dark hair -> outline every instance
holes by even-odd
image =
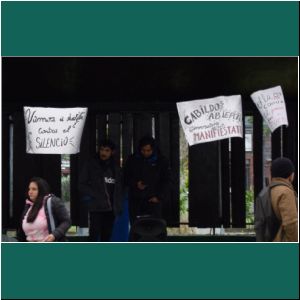
[[[99,144],[99,149],[100,151],[100,147],[108,147],[113,151],[114,151],[116,147],[113,141],[112,141],[108,139],[104,139],[100,141]]]
[[[38,190],[38,196],[33,205],[32,208],[27,217],[27,221],[28,223],[32,223],[36,218],[40,209],[42,208],[43,202],[44,197],[50,193],[50,187],[46,180],[45,180],[42,178],[38,177],[34,177],[29,181],[29,185],[33,182],[37,184]]]
[[[276,159],[272,161],[271,170],[271,174],[272,178],[279,177],[287,179],[295,170],[295,168],[293,162],[289,159],[285,157],[279,157],[281,158],[276,158]]]
[[[154,151],[156,147],[156,143],[154,138],[150,136],[145,136],[141,138],[139,142],[139,150],[141,150],[141,148],[149,144]]]

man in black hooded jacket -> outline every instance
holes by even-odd
[[[130,156],[126,162],[124,169],[124,181],[128,188],[128,198],[130,223],[132,226],[137,217],[143,215],[150,215],[154,217],[161,218],[162,216],[162,203],[167,196],[168,191],[170,187],[171,177],[168,159],[162,155],[156,145],[155,141],[152,137],[144,136],[139,143],[138,151]]]
[[[100,241],[109,241],[112,233],[115,217],[121,213],[123,197],[121,171],[119,166],[115,162],[113,157],[115,146],[113,142],[109,140],[104,140],[99,143],[99,152],[97,156],[86,163],[81,171],[79,175],[79,190],[83,199],[88,200],[89,218],[89,240],[93,242]]]

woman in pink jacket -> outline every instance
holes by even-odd
[[[21,218],[21,222],[17,237],[19,241],[36,242],[45,242],[66,241],[65,234],[71,225],[71,221],[67,210],[61,200],[53,194],[50,194],[50,189],[48,184],[44,179],[37,177],[30,179],[28,190],[28,197],[25,203],[25,207]]]

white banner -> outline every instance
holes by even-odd
[[[26,152],[36,154],[74,154],[80,152],[80,143],[87,113],[87,108],[83,108],[79,107],[75,108],[60,108],[38,107],[24,107],[24,114],[26,133]]]
[[[276,86],[276,87],[264,90],[257,91],[251,94],[251,98],[256,105],[268,126],[272,132],[277,128],[282,125],[287,125],[288,127],[288,122],[286,110],[285,102],[281,86]]]
[[[243,137],[243,120],[241,99],[241,95],[236,95],[232,96],[222,96],[208,99],[179,102],[177,103],[177,107],[182,127],[189,145],[191,146],[196,144],[219,140],[232,137]]]

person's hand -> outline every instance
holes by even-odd
[[[55,241],[55,236],[53,234],[49,234],[44,240],[44,242],[51,242]]]
[[[147,187],[146,186],[143,182],[144,181],[138,181],[137,183],[137,187],[139,190],[143,190]]]
[[[159,203],[159,199],[157,197],[153,197],[149,199],[149,202],[152,203]]]

